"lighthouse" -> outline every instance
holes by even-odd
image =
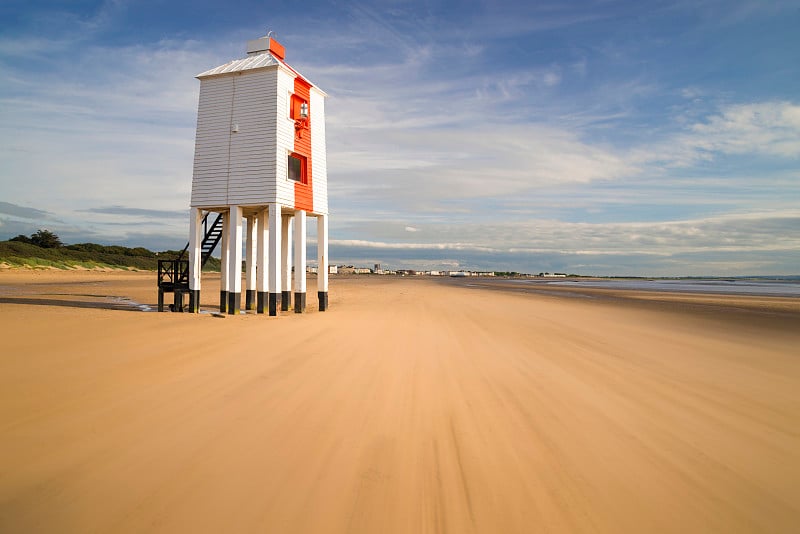
[[[285,48],[270,36],[247,42],[246,56],[198,74],[200,85],[191,199],[188,284],[189,288],[189,312],[199,312],[202,264],[219,241],[221,248],[220,312],[239,314],[242,301],[242,262],[246,269],[245,308],[274,316],[281,310],[302,313],[306,306],[306,239],[308,218],[317,218],[317,286],[320,312],[328,308],[328,213],[325,126],[325,93],[285,62]]]

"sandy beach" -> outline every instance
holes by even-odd
[[[800,521],[800,300],[791,298],[684,296],[615,292],[580,298],[555,293],[524,293],[413,278],[331,277],[329,312],[317,312],[315,278],[309,278],[308,313],[276,317],[142,312],[137,305],[156,306],[155,274],[4,270],[0,278],[0,533],[166,532],[519,533],[538,532],[796,532]],[[218,277],[204,275],[203,304],[210,310],[218,300]]]

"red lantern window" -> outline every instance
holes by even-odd
[[[310,109],[308,102],[304,100],[296,95],[291,95],[291,104],[290,115],[293,120],[304,120],[308,118]]]

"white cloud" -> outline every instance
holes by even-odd
[[[710,161],[726,155],[747,155],[795,159],[800,157],[800,106],[789,102],[778,102],[771,101],[726,106],[702,120],[688,124],[685,131],[672,136],[662,143],[637,148],[632,152],[634,161],[641,163],[660,163],[675,167],[687,167],[702,161]]]
[[[693,134],[686,142],[692,142],[698,150],[730,154],[764,154],[774,156],[793,158],[800,156],[800,107],[787,102],[766,102],[762,103],[735,105],[724,109],[721,114],[712,116],[704,123],[695,124],[691,129]]]
[[[437,223],[422,225],[420,229],[430,239],[411,242],[396,241],[390,242],[365,239],[337,239],[330,242],[335,245],[381,249],[414,250],[453,250],[520,253],[551,253],[585,255],[619,255],[642,254],[661,256],[670,256],[678,254],[724,252],[746,252],[750,253],[793,252],[800,249],[800,210],[790,209],[781,211],[734,214],[686,220],[620,223],[574,223],[552,220],[535,220],[511,222],[447,224]]]
[[[404,243],[346,239],[332,239],[328,242],[333,246],[340,246],[361,247],[382,249],[411,250],[464,250],[488,252],[495,252],[499,249],[477,245],[470,243]]]
[[[539,125],[508,125],[487,123],[475,124],[470,128],[414,129],[388,129],[379,133],[352,131],[346,132],[349,151],[337,149],[342,140],[332,144],[328,161],[331,174],[330,188],[334,196],[341,185],[349,198],[384,198],[400,208],[398,203],[418,207],[439,201],[468,198],[496,198],[535,193],[536,189],[563,184],[585,184],[600,180],[611,180],[630,175],[637,170],[611,149],[586,144],[569,132]]]
[[[197,43],[163,41],[151,47],[137,46],[118,48],[89,47],[83,49],[67,62],[48,57],[62,42],[35,47],[29,62],[51,64],[54,68],[26,71],[10,66],[12,81],[0,89],[0,104],[4,109],[4,119],[0,127],[0,151],[6,152],[0,160],[0,171],[8,178],[0,186],[0,196],[30,205],[42,207],[64,216],[72,209],[111,204],[160,209],[181,209],[186,205],[190,183],[198,83],[192,76],[217,60],[203,51]],[[96,219],[88,213],[86,223]]]
[[[543,81],[546,86],[551,87],[558,85],[561,81],[561,77],[560,73],[553,71],[549,71],[544,74]]]

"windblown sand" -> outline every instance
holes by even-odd
[[[318,313],[313,279],[309,279],[309,313],[218,318],[207,314],[143,313],[112,295],[155,306],[154,273],[71,273],[4,271],[0,281],[0,532],[214,532],[514,533],[519,532],[797,532],[800,527],[800,302],[796,299],[731,297],[677,299],[636,293],[610,298],[496,291],[449,282],[373,277],[331,278],[330,312]],[[218,299],[218,281],[206,275],[203,299],[209,310]]]

